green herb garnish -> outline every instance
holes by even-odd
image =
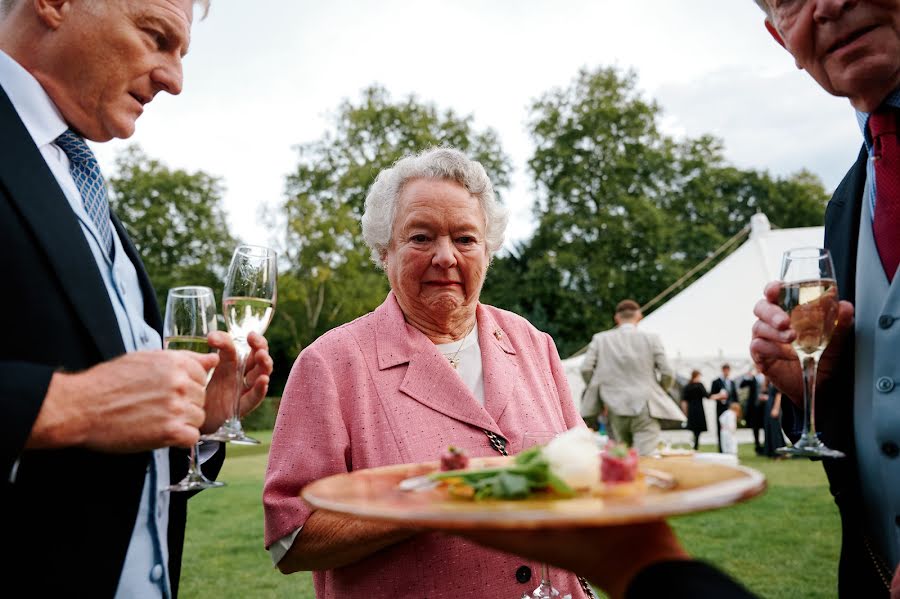
[[[559,495],[570,498],[575,492],[563,481],[551,472],[548,462],[544,458],[540,447],[533,447],[516,455],[512,464],[504,467],[445,471],[431,474],[430,478],[434,480],[457,479],[474,490],[474,500],[495,499],[514,500],[527,498],[537,491],[550,490]]]

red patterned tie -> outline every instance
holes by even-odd
[[[874,146],[874,164],[876,191],[876,203],[873,227],[876,245],[888,280],[892,281],[900,262],[900,143],[898,143],[897,111],[890,109],[873,112],[869,118],[869,126]]]

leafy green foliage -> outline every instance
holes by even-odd
[[[200,171],[191,174],[181,169],[171,170],[155,159],[150,158],[136,146],[130,146],[116,157],[116,173],[108,179],[112,190],[111,205],[125,226],[141,257],[156,290],[160,307],[164,308],[168,288],[183,285],[202,285],[212,287],[220,298],[224,274],[237,241],[229,232],[222,202],[222,184],[218,179]]]
[[[372,310],[383,301],[389,289],[386,278],[371,261],[361,236],[360,222],[367,193],[377,174],[403,157],[439,145],[456,147],[482,163],[498,189],[508,185],[510,168],[495,131],[475,131],[471,117],[440,110],[413,97],[395,101],[378,85],[364,90],[358,102],[344,101],[334,114],[333,129],[318,140],[298,146],[298,167],[287,177],[284,198],[275,211],[270,211],[269,224],[281,232],[283,274],[279,280],[279,316],[270,329],[269,340],[276,363],[290,363],[303,348],[324,332]]]
[[[818,179],[804,171],[786,179],[774,179],[766,173],[738,169],[725,163],[721,142],[710,136],[677,139],[660,131],[660,106],[638,93],[635,73],[600,68],[581,71],[569,87],[548,92],[532,104],[529,126],[536,148],[528,165],[538,190],[534,210],[538,225],[532,238],[495,260],[483,290],[482,300],[515,311],[554,337],[563,357],[586,345],[592,333],[611,326],[614,304],[627,297],[646,303],[744,227],[753,213],[764,210],[780,227],[821,225],[827,197]]]

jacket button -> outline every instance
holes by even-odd
[[[886,315],[879,316],[878,325],[881,329],[886,329],[890,328],[893,324],[895,320],[894,316]]]
[[[884,455],[890,458],[896,458],[900,453],[900,448],[896,443],[892,442],[886,442],[881,445],[881,450]]]
[[[532,574],[530,567],[523,565],[517,569],[516,574],[516,579],[519,583],[523,584],[527,583],[531,580]]]
[[[880,377],[876,383],[876,387],[879,392],[883,393],[887,393],[891,392],[894,388],[895,384],[891,378],[887,377]]]

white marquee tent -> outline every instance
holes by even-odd
[[[749,238],[711,270],[644,318],[638,327],[659,334],[674,369],[679,378],[688,379],[692,369],[700,370],[707,388],[719,373],[721,364],[727,361],[732,367],[732,376],[739,376],[747,372],[752,365],[749,353],[752,326],[755,321],[752,309],[761,296],[766,282],[779,278],[782,253],[791,248],[823,245],[824,227],[815,227],[772,230],[766,215],[756,214],[751,219]],[[579,371],[584,355],[576,355],[563,361],[576,405],[585,386]]]

